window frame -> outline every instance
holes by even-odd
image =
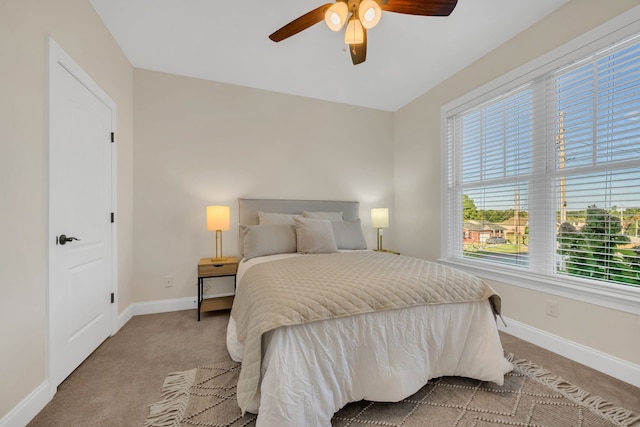
[[[522,66],[448,103],[441,108],[441,159],[442,189],[441,212],[443,225],[441,229],[441,256],[439,261],[470,272],[480,277],[631,313],[640,315],[640,288],[590,280],[566,275],[545,275],[494,263],[479,262],[472,259],[453,256],[453,242],[448,238],[462,235],[461,223],[462,201],[461,194],[449,194],[448,186],[449,176],[449,127],[448,118],[454,115],[513,90],[539,78],[546,73],[580,60],[616,42],[640,33],[640,5],[573,40]],[[552,247],[556,241],[555,233],[548,232],[544,239],[544,247]],[[530,218],[544,218],[549,216],[535,214],[535,210],[543,208],[529,205]],[[545,175],[546,185],[552,185],[557,173],[551,172]],[[555,256],[555,251],[544,251],[543,257]],[[554,199],[554,192],[549,192],[548,197]],[[533,256],[530,263],[537,262]],[[459,212],[453,216],[451,212]],[[547,227],[548,231],[555,227]]]

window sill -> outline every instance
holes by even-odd
[[[518,269],[510,269],[486,263],[446,258],[439,258],[440,263],[471,273],[483,279],[491,280],[572,299],[633,314],[640,315],[640,288],[630,286],[594,283],[593,281],[562,276],[557,276],[553,278],[526,272]]]

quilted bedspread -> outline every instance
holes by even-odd
[[[482,280],[464,272],[435,263],[405,256],[378,252],[348,252],[330,254],[310,255],[284,259],[257,265],[248,269],[239,283],[231,314],[236,321],[238,340],[244,344],[244,356],[237,389],[238,402],[243,413],[258,390],[260,383],[262,350],[261,345],[263,334],[278,327],[385,310],[422,305],[480,301],[489,299],[495,314],[499,314],[500,300],[493,290]]]

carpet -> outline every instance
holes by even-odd
[[[576,386],[527,361],[514,359],[508,355],[515,369],[505,376],[505,384],[499,387],[492,383],[458,377],[445,377],[433,379],[415,394],[398,403],[382,403],[363,401],[348,404],[334,415],[331,426],[373,426],[434,427],[453,426],[457,427],[516,426],[590,427],[595,426],[640,426],[640,417],[625,409],[614,406]],[[149,406],[150,414],[145,422],[144,427],[237,426],[255,426],[256,415],[240,413],[236,399],[236,386],[241,364],[234,362],[220,362],[190,370],[170,374],[164,382],[162,400]]]

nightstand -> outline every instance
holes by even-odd
[[[200,321],[201,313],[204,312],[228,309],[232,307],[234,295],[229,295],[204,299],[204,278],[212,278],[230,276],[234,276],[234,293],[235,291],[235,278],[239,260],[235,257],[228,257],[222,261],[215,261],[210,258],[201,258],[198,264],[198,321]]]

